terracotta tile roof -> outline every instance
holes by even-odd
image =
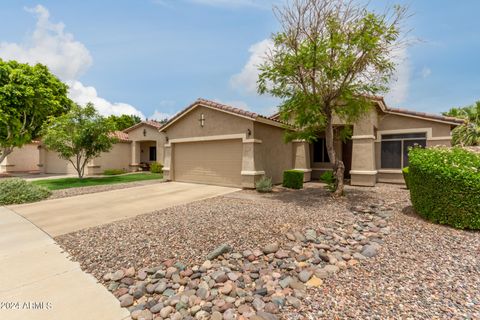
[[[465,121],[462,119],[451,117],[436,114],[421,112],[400,108],[392,108],[387,106],[382,96],[368,95],[364,95],[364,97],[368,98],[375,101],[382,103],[385,109],[384,111],[381,105],[381,107],[384,112],[396,114],[410,115],[431,120],[437,120],[455,123],[456,124],[463,124]],[[279,117],[279,112],[278,112],[270,116],[270,119],[275,120]]]
[[[267,120],[272,121],[277,124],[286,125],[285,123],[275,119],[261,115],[257,113],[245,110],[224,104],[207,99],[199,98],[189,106],[179,112],[170,119],[167,123],[162,126],[167,127],[173,122],[187,112],[196,106],[201,105],[209,107],[234,114],[249,118],[254,121],[256,120],[263,119]]]
[[[128,133],[126,133],[122,131],[115,131],[110,135],[118,139],[120,141],[127,142],[131,141],[129,139]]]
[[[395,108],[387,107],[387,112],[394,113],[402,114],[411,115],[423,118],[437,120],[449,122],[452,122],[456,124],[463,124],[465,121],[462,119],[435,114],[422,112],[419,112],[406,109]]]
[[[160,129],[162,126],[163,125],[159,122],[154,120],[147,120],[138,123],[122,131],[127,133],[143,125],[147,125],[152,127],[156,129]]]

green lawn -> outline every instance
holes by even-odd
[[[56,190],[80,187],[104,185],[133,182],[140,181],[162,179],[164,174],[142,173],[137,173],[135,174],[128,174],[104,177],[92,177],[80,179],[78,178],[67,178],[51,179],[47,179],[32,181],[32,184],[43,186],[51,190]]]

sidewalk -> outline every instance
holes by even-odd
[[[129,319],[129,311],[121,308],[116,298],[112,295],[90,275],[82,271],[78,263],[72,262],[56,243],[45,233],[27,220],[4,207],[0,207],[0,284],[0,319],[62,320],[91,319],[119,320],[124,319]]]

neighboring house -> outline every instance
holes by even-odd
[[[126,171],[136,171],[152,162],[163,162],[163,153],[165,141],[165,135],[159,132],[161,124],[155,121],[144,121],[123,131],[118,131],[114,133],[118,139],[118,143],[114,144],[112,150],[91,161],[87,166],[86,175],[93,175],[101,174],[108,169],[122,169]],[[0,165],[0,173],[14,173],[23,172],[38,173],[61,174],[75,174],[76,172],[71,163],[63,159],[59,158],[57,153],[46,149],[39,140],[33,142],[13,151]]]
[[[284,143],[284,135],[287,125],[277,119],[279,114],[269,117],[203,99],[199,99],[171,119],[164,125],[151,121],[143,122],[116,134],[119,141],[110,152],[103,154],[88,165],[88,175],[100,174],[106,169],[123,169],[134,172],[143,164],[155,161],[164,164],[164,177],[169,180],[248,188],[254,188],[257,180],[264,175],[271,177],[274,184],[282,183],[283,170],[296,169],[304,172],[306,181],[319,178],[321,173],[331,168],[323,137],[311,144],[300,140]],[[346,177],[351,179],[351,185],[373,186],[378,182],[403,183],[402,168],[408,165],[407,148],[416,144],[423,146],[450,145],[452,129],[464,122],[459,119],[398,109],[388,108],[382,97],[371,97],[375,107],[354,124],[348,124],[335,120],[336,127],[351,126],[353,137],[345,143],[339,140],[334,143],[337,154],[345,163]],[[8,172],[23,171],[38,171],[48,173],[73,173],[71,166],[67,161],[59,159],[56,153],[44,149],[38,141],[13,152],[2,165],[0,169]]]
[[[269,118],[257,114],[203,99],[199,99],[167,122],[160,130],[166,134],[164,166],[164,175],[168,180],[205,183],[248,188],[253,188],[257,179],[264,175],[272,177],[273,183],[281,183],[283,170],[294,169],[304,171],[306,181],[320,177],[321,173],[332,168],[325,147],[325,139],[320,138],[317,142],[310,144],[304,141],[283,142],[285,124],[278,120],[278,115]],[[353,138],[347,142],[335,141],[335,147],[340,159],[344,161],[346,168],[346,176],[351,179],[351,185],[373,186],[378,182],[403,183],[401,169],[408,165],[407,148],[416,144],[423,146],[450,145],[452,129],[462,123],[460,119],[398,109],[388,108],[382,97],[371,97],[375,107],[354,124],[347,124],[336,121],[336,126],[352,126]]]

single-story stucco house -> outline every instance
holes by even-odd
[[[118,142],[113,147],[111,151],[106,153],[102,153],[100,157],[96,158],[87,165],[86,175],[94,175],[101,174],[108,169],[121,169],[128,172],[137,170],[153,162],[163,162],[164,153],[165,135],[158,131],[161,126],[159,122],[149,120],[137,124],[123,131],[119,131],[115,132]],[[76,174],[75,170],[70,162],[60,158],[56,152],[48,150],[42,145],[41,141],[35,141],[26,145],[19,149],[15,149],[0,165],[0,173],[17,173],[21,172],[34,173],[63,174]]]
[[[88,167],[88,175],[101,173],[106,169],[124,169],[128,171],[136,171],[141,164],[156,161],[164,164],[164,175],[167,180],[212,184],[245,188],[254,188],[256,180],[265,175],[272,178],[273,184],[282,183],[283,170],[296,169],[305,172],[305,180],[318,179],[322,172],[331,169],[323,138],[312,144],[302,141],[284,142],[284,135],[287,125],[279,120],[277,115],[268,117],[204,99],[199,99],[174,116],[164,126],[150,120],[116,133],[120,140],[111,151],[92,161]],[[375,107],[354,124],[347,124],[336,120],[335,126],[352,126],[353,136],[348,142],[335,141],[335,147],[340,159],[344,161],[346,168],[346,176],[351,179],[351,185],[373,186],[378,182],[403,183],[401,169],[408,165],[407,147],[417,144],[423,146],[450,145],[452,129],[464,122],[460,119],[387,107],[382,97],[371,97]],[[9,172],[35,169],[47,173],[71,173],[72,169],[65,160],[59,160],[55,153],[46,150],[39,144],[29,144],[11,154],[0,168]]]

